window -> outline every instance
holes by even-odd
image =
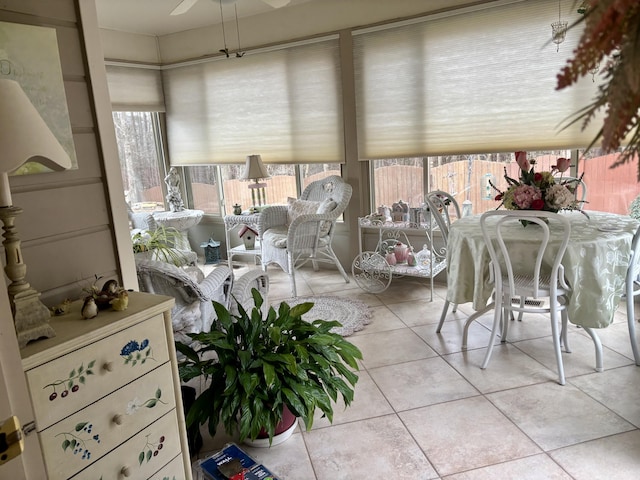
[[[440,156],[422,158],[378,160],[372,161],[374,205],[389,205],[401,199],[415,207],[422,205],[425,191],[443,190],[453,195],[463,210],[466,205],[466,213],[481,213],[496,208],[499,204],[495,200],[496,193],[491,184],[504,191],[508,186],[504,178],[505,170],[510,177],[519,178],[519,168],[515,161],[513,153],[493,153]],[[585,171],[584,179],[587,186],[587,210],[602,210],[626,214],[630,203],[637,194],[637,186],[634,174],[627,173],[628,188],[620,178],[602,183],[611,187],[615,184],[616,196],[598,192],[600,181],[595,182],[593,178],[600,178],[596,172],[591,179],[585,164],[581,162],[577,170],[574,162],[570,175],[578,176],[577,172]],[[563,157],[570,158],[572,152],[568,150],[528,152],[528,158],[536,160],[536,170],[550,170],[558,158]],[[618,184],[623,185],[622,189],[629,191],[629,200],[619,200]],[[614,198],[620,205],[606,204],[599,200],[601,196]],[[604,170],[606,163],[599,160],[592,165]],[[427,166],[428,180],[423,180],[425,164]],[[628,204],[621,210],[624,203]],[[605,175],[610,178],[611,173]]]
[[[341,165],[338,163],[327,163],[321,164],[316,163],[312,164],[305,164],[299,165],[302,181],[302,190],[312,182],[334,175],[341,176]]]
[[[558,0],[492,2],[448,11],[393,24],[353,29],[353,51],[339,51],[344,42],[335,35],[250,51],[238,62],[221,58],[201,59],[162,67],[162,83],[157,66],[140,72],[108,65],[109,85],[115,107],[139,110],[168,108],[171,163],[184,168],[187,191],[185,206],[220,216],[230,212],[236,202],[246,210],[253,204],[249,182],[240,180],[245,165],[236,163],[248,153],[261,153],[270,173],[265,191],[267,204],[286,203],[287,197],[297,197],[310,181],[340,172],[345,152],[343,109],[355,117],[359,160],[370,162],[371,209],[403,200],[414,206],[421,205],[426,191],[440,189],[450,192],[467,211],[478,213],[497,207],[490,181],[503,188],[505,166],[514,177],[513,149],[535,149],[540,162],[571,154],[575,160],[573,175],[584,172],[588,188],[586,208],[626,214],[630,203],[639,193],[634,163],[610,170],[613,159],[594,153],[582,160],[582,150],[560,150],[589,143],[600,123],[594,120],[583,133],[578,123],[562,131],[559,126],[571,113],[588,103],[600,84],[589,78],[569,90],[555,91],[555,77],[580,38],[580,28],[570,29],[558,52],[550,39],[550,23],[558,18]],[[141,135],[145,121],[148,140],[142,146],[118,131],[125,185],[130,201],[138,208],[164,208],[163,160],[158,140],[157,114],[115,113],[116,129],[133,129],[127,136]],[[354,94],[344,101],[342,89],[353,73]],[[139,161],[142,151],[155,145],[158,152]],[[573,0],[560,0],[562,12],[573,10]],[[131,96],[131,86],[145,86],[145,90]],[[341,71],[352,63],[354,72]],[[475,153],[498,150],[506,153]]]
[[[265,164],[270,177],[263,181],[266,185],[265,190],[266,204],[286,204],[288,197],[298,198],[305,187],[311,182],[332,175],[341,175],[340,163],[322,164],[313,164]],[[230,213],[232,206],[237,203],[245,210],[253,205],[251,191],[248,187],[251,181],[240,180],[244,170],[244,164],[219,165],[221,175],[225,201],[226,213]],[[298,189],[298,178],[302,178]],[[201,208],[196,204],[195,208]]]
[[[119,111],[113,113],[113,117],[125,195],[125,199],[134,211],[161,211],[165,210],[163,183],[164,173],[164,159],[159,138],[159,117],[157,113],[151,112],[139,112]]]
[[[504,177],[504,168],[512,178],[519,178],[519,170],[512,153],[484,154],[430,157],[425,160],[419,158],[378,160],[372,161],[373,205],[389,205],[401,199],[415,207],[422,205],[424,192],[439,189],[451,193],[462,207],[466,200],[470,213],[481,213],[497,207],[495,190],[491,187],[490,181],[503,191],[507,186]],[[528,152],[528,157],[536,160],[536,170],[550,170],[559,157],[578,158],[578,162],[573,161],[570,175],[577,177],[584,173],[583,180],[587,187],[587,201],[584,210],[603,211],[625,215],[629,213],[630,204],[640,193],[640,187],[637,181],[637,163],[633,162],[611,168],[620,154],[616,153],[604,155],[597,149],[593,149],[584,157],[584,148],[576,151],[562,150],[539,152]],[[428,164],[430,182],[423,181],[423,164]]]
[[[371,162],[373,175],[372,188],[374,196],[373,206],[383,205],[390,206],[400,199],[414,207],[419,206],[424,202],[424,195],[426,191],[423,180],[423,158],[396,158],[395,159],[375,160]]]
[[[593,149],[583,158],[584,149],[578,150],[580,160],[579,171],[584,173],[583,179],[587,187],[587,203],[585,208],[589,210],[604,211],[626,215],[629,214],[630,205],[636,197],[640,195],[640,185],[637,181],[638,158],[637,160],[612,168],[620,153],[604,154],[598,149]]]
[[[185,171],[190,188],[191,198],[191,204],[194,209],[202,210],[207,214],[221,216],[221,210],[220,193],[218,175],[218,170],[214,165],[206,166],[200,166],[186,167]]]

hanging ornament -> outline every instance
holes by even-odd
[[[558,0],[558,5],[559,17],[558,21],[551,24],[552,30],[552,40],[557,46],[557,53],[559,50],[559,44],[565,40],[566,32],[567,32],[568,22],[561,20],[561,8],[560,4],[561,0]]]

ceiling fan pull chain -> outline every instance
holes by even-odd
[[[222,53],[225,53],[226,57],[229,58],[229,51],[227,47],[226,40],[226,35],[224,23],[223,10],[222,5],[222,1],[220,1],[219,4],[220,6],[221,20],[223,35],[224,49],[222,49],[218,50]],[[236,14],[236,19],[237,17],[237,12]]]
[[[240,41],[239,26],[237,10],[237,4],[234,4],[235,12],[235,16],[237,32],[238,45],[238,49],[235,56],[239,58],[243,56],[245,52],[242,52],[241,49]]]

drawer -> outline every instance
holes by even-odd
[[[151,480],[175,480],[192,479],[191,469],[191,465],[186,466],[190,471],[185,471],[182,454],[180,454],[148,479]]]
[[[163,315],[158,315],[122,331],[27,371],[26,376],[34,408],[38,432],[42,430],[155,368],[168,361],[169,357]]]
[[[175,409],[175,399],[170,362],[165,364],[95,403],[53,425],[39,433],[42,448],[50,480],[66,479],[91,464],[116,447],[168,412]]]
[[[179,454],[181,450],[176,411],[173,410],[117,448],[108,455],[90,466],[72,478],[76,480],[122,480],[126,479],[135,480],[147,479]]]

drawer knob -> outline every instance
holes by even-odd
[[[113,416],[112,420],[114,424],[118,425],[122,425],[123,421],[123,417],[121,414],[117,414]]]
[[[122,466],[120,473],[125,477],[130,477],[131,473],[130,468],[125,466],[123,468]]]
[[[105,362],[103,365],[103,369],[108,372],[112,372],[113,370],[113,362]]]

